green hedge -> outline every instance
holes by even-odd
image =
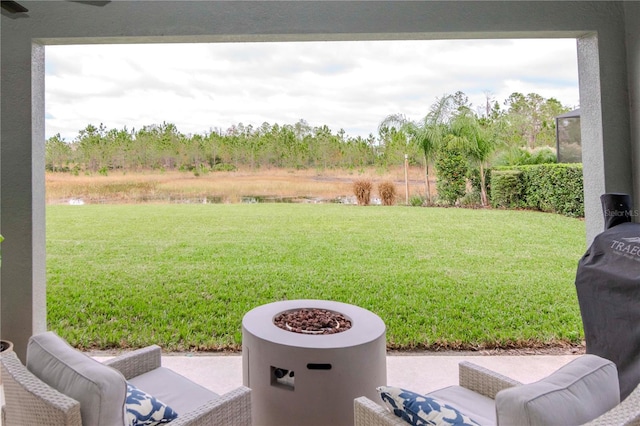
[[[522,172],[518,170],[495,170],[492,174],[490,198],[491,205],[494,207],[515,208],[522,207],[523,190],[521,177]]]
[[[491,175],[491,202],[494,207],[505,207],[510,208],[519,207],[557,213],[572,217],[584,217],[584,198],[582,164],[542,164],[538,165],[528,165],[493,168]]]

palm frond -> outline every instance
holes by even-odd
[[[410,122],[404,114],[397,113],[399,114],[393,114],[385,117],[378,127],[379,133],[381,129],[393,127],[400,131],[404,125],[405,126],[407,122]]]
[[[439,125],[448,123],[452,116],[454,111],[454,99],[452,95],[443,95],[442,97],[436,98],[436,102],[431,105],[429,113],[425,116],[424,121],[424,125]]]

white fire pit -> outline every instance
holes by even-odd
[[[248,312],[243,319],[243,384],[252,389],[252,415],[254,424],[261,426],[280,426],[293,425],[300,426],[353,425],[353,399],[359,396],[366,396],[377,401],[377,386],[386,385],[386,349],[385,326],[381,318],[369,311],[356,306],[337,302],[318,300],[294,300],[272,303],[258,307]],[[341,315],[334,319],[330,319],[318,330],[306,330],[279,315],[301,309],[322,310]]]

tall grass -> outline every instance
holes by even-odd
[[[355,206],[287,204],[202,205],[55,205],[47,207],[47,294],[49,326],[79,348],[126,348],[158,343],[168,350],[238,350],[241,346],[241,321],[244,313],[257,306],[278,300],[304,298],[330,299],[358,305],[377,313],[386,322],[388,347],[395,349],[467,349],[580,343],[583,336],[574,283],[576,264],[585,249],[584,223],[575,219],[540,212],[397,207],[359,208]]]
[[[156,201],[161,202],[187,200],[218,200],[224,203],[236,203],[248,196],[281,197],[300,197],[334,199],[340,197],[348,197],[353,195],[352,185],[355,180],[366,179],[373,181],[386,180],[403,182],[404,177],[401,169],[385,171],[371,169],[355,170],[294,170],[273,169],[269,170],[243,170],[232,172],[217,172],[203,173],[197,176],[190,172],[155,172],[124,173],[120,171],[110,172],[108,176],[96,175],[83,175],[75,176],[69,173],[46,173],[47,203],[52,204],[66,203],[71,198],[81,199],[88,203],[114,203],[118,202],[133,203]],[[421,168],[413,167],[410,171],[409,185],[413,193],[423,191],[424,184],[421,178]]]
[[[395,204],[396,194],[396,187],[394,183],[389,181],[384,181],[378,184],[378,193],[379,193],[382,205],[387,206],[391,206]]]
[[[354,194],[357,200],[358,205],[365,206],[370,205],[371,193],[373,186],[372,182],[370,180],[360,179],[353,182],[353,188]]]

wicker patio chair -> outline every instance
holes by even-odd
[[[503,405],[508,398],[508,393],[519,392],[531,386],[533,393],[543,390],[546,399],[553,392],[565,393],[558,398],[558,405],[567,406],[572,399],[579,400],[574,393],[576,389],[567,389],[576,383],[581,388],[585,383],[578,384],[579,378],[572,380],[566,374],[569,367],[565,366],[541,381],[526,385],[510,378],[466,361],[459,364],[459,385],[434,392],[426,395],[436,398],[442,395],[441,401],[453,406],[481,424],[519,425],[534,424],[569,424],[563,421],[542,421],[530,413],[535,410],[551,411],[548,406],[542,408],[527,406],[525,410],[530,410],[528,422],[521,417],[516,421],[507,415],[501,417],[504,411]],[[610,408],[600,408],[601,413],[595,415],[595,418],[572,423],[593,426],[640,425],[640,384],[622,403],[609,402]],[[409,423],[397,416],[380,404],[365,397],[358,397],[354,402],[355,426],[407,426]],[[606,379],[607,384],[598,387],[595,382],[590,383],[597,393],[596,400],[607,399],[618,391],[617,371],[614,364],[606,360],[602,360],[602,365],[609,369]],[[471,406],[485,396],[490,402],[483,409],[493,408],[495,418],[486,420],[481,414],[477,415],[485,421],[480,421],[474,418],[474,411],[479,408]],[[477,394],[479,399],[467,404],[462,399],[455,401],[446,398],[452,396],[451,392],[444,394],[440,391],[455,388],[464,398],[468,398],[471,392]],[[569,409],[579,413],[584,411],[584,407],[577,406]],[[496,398],[501,399],[502,405],[496,407]],[[569,364],[582,362],[583,356]],[[546,402],[553,404],[553,396]],[[529,391],[529,402],[533,400]],[[554,389],[550,391],[549,382]],[[500,396],[501,390],[506,392]],[[595,356],[588,354],[587,358]]]
[[[192,390],[194,399],[203,402],[185,412],[178,411],[178,417],[170,423],[175,426],[188,425],[194,426],[207,425],[216,425],[251,426],[250,389],[241,386],[223,395],[218,395],[161,366],[161,350],[159,346],[154,345],[142,349],[130,352],[101,363],[79,352],[78,353],[97,365],[89,367],[92,368],[113,370],[114,374],[135,384],[137,377],[142,384],[161,381],[170,377],[174,382],[169,382],[159,390],[163,396],[158,398],[169,406],[173,403],[171,392],[178,394],[175,401],[189,397]],[[94,407],[84,410],[79,401],[55,389],[31,371],[19,360],[14,352],[2,353],[0,361],[5,403],[2,409],[2,425],[18,426],[94,426],[97,420],[88,420],[88,412],[95,417],[99,411],[100,422],[109,415],[101,410],[105,407]],[[119,424],[121,418],[124,425],[124,399],[119,394],[115,400],[118,422],[105,421],[104,424]],[[126,392],[126,387],[117,386],[118,392]],[[49,363],[45,368],[50,371],[55,369]],[[135,385],[149,393],[154,391]],[[108,395],[100,399],[112,398]]]

